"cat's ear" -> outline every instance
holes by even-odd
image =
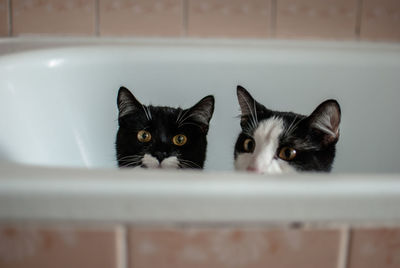
[[[320,104],[313,112],[308,118],[310,127],[315,130],[320,134],[322,138],[322,142],[325,144],[329,144],[337,141],[339,137],[339,127],[341,119],[341,110],[339,104],[336,100],[327,100]]]
[[[204,133],[207,133],[209,128],[209,123],[213,114],[215,101],[213,96],[209,95],[200,100],[200,101],[190,108],[186,110],[188,115],[184,115],[187,121],[191,121],[197,124],[202,129]]]
[[[257,120],[254,117],[256,116],[256,112],[259,111],[264,111],[266,108],[262,105],[257,102],[244,87],[243,87],[239,85],[237,87],[237,96],[241,112],[241,124],[242,128],[246,126],[249,119],[253,120]]]
[[[119,90],[117,99],[117,103],[119,112],[119,118],[120,118],[130,113],[133,113],[140,109],[142,109],[142,105],[134,96],[128,89],[122,86]]]

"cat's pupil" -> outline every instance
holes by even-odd
[[[248,150],[251,151],[253,150],[254,146],[254,142],[252,141],[251,140],[248,144]]]
[[[137,137],[140,142],[149,142],[151,139],[151,135],[148,131],[142,130],[138,132]]]
[[[172,140],[173,143],[178,146],[182,146],[187,143],[187,138],[186,136],[182,134],[177,134],[179,135],[174,136]]]
[[[291,152],[289,148],[287,148],[284,150],[284,154],[286,158],[289,158],[291,154]]]
[[[244,142],[244,150],[248,152],[252,152],[254,149],[255,145],[253,140],[251,139],[246,139]]]
[[[287,161],[293,160],[296,156],[297,153],[295,149],[287,147],[285,147],[281,149],[279,153],[279,158],[280,158]]]

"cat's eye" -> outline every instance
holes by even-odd
[[[248,139],[245,140],[243,144],[243,147],[246,152],[253,152],[255,147],[255,143],[253,139],[248,138]]]
[[[296,157],[297,151],[295,149],[287,147],[282,147],[284,148],[281,148],[278,156],[283,160],[287,161],[291,161],[292,160]]]
[[[175,145],[179,146],[183,146],[187,142],[187,138],[186,136],[182,134],[177,134],[179,135],[174,136],[172,140]]]
[[[150,132],[149,132],[145,130],[140,130],[137,135],[137,139],[141,142],[147,143],[148,142],[151,140],[151,136]]]

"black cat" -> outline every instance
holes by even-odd
[[[119,111],[119,127],[116,140],[116,147],[118,167],[166,168],[171,168],[175,169],[186,168],[202,169],[206,158],[207,141],[206,137],[209,127],[209,123],[214,111],[214,97],[210,95],[204,98],[192,107],[187,109],[155,106],[150,105],[146,106],[140,103],[126,87],[120,87],[118,94],[117,103]]]

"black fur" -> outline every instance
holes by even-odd
[[[122,86],[119,90],[117,102],[119,110],[119,127],[116,139],[116,147],[118,167],[133,167],[140,166],[144,167],[140,159],[146,154],[150,154],[159,159],[159,161],[170,156],[176,156],[179,160],[183,160],[179,165],[180,168],[203,168],[206,156],[207,141],[206,137],[214,108],[214,96],[209,96],[205,97],[195,105],[188,109],[154,106],[146,106],[141,104],[132,94],[128,89]],[[140,130],[145,130],[151,133],[152,139],[149,143],[138,142],[137,135]],[[184,134],[187,138],[187,142],[182,146],[177,146],[173,144],[172,139],[176,134]],[[140,156],[135,158],[129,156]],[[149,113],[151,117],[149,120]]]
[[[269,110],[266,107],[254,100],[244,87],[238,86],[237,91],[239,103],[242,111],[241,120],[241,124],[242,132],[240,133],[235,145],[234,159],[241,153],[245,153],[243,145],[246,138],[251,138],[259,122],[274,117],[282,118],[284,123],[284,129],[283,134],[279,139],[279,147],[276,153],[277,157],[282,148],[287,147],[295,149],[297,153],[295,158],[287,162],[298,171],[320,171],[327,172],[331,171],[336,151],[335,146],[339,138],[339,126],[341,114],[340,107],[336,100],[327,100],[319,105],[309,117],[291,112],[281,112]],[[315,124],[327,110],[330,111],[330,124],[333,135],[321,130]],[[293,131],[286,132],[291,126]],[[257,122],[251,118],[257,118]]]

